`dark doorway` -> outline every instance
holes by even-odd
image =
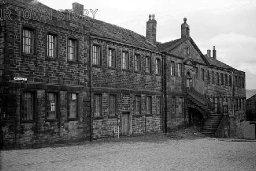
[[[194,108],[189,108],[189,123],[190,125],[194,125],[200,127],[204,126],[203,125],[203,116],[201,112]]]

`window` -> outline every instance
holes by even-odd
[[[177,112],[178,114],[182,114],[183,98],[176,98],[176,104]]]
[[[33,53],[34,43],[34,34],[33,30],[27,29],[23,29],[23,52],[27,54],[31,54]]]
[[[97,65],[101,65],[101,50],[100,46],[96,45],[93,45],[92,56],[92,64]]]
[[[109,98],[109,115],[111,116],[115,116],[116,114],[116,95],[110,95]]]
[[[78,98],[76,93],[68,93],[68,118],[71,119],[76,119],[78,116]]]
[[[208,69],[207,74],[207,83],[210,84],[210,71]]]
[[[204,80],[204,69],[202,67],[201,71],[201,75],[203,82]]]
[[[134,68],[136,72],[137,71],[140,71],[141,69],[141,58],[139,54],[135,54],[134,61],[135,59],[135,62],[134,67],[136,68]]]
[[[215,84],[215,75],[213,70],[212,73],[212,84]]]
[[[136,95],[135,97],[135,101],[134,108],[135,115],[140,115],[141,113],[141,96]]]
[[[174,61],[171,61],[171,69],[170,67],[171,76],[175,76],[175,65]]]
[[[107,60],[108,64],[108,67],[116,67],[116,56],[115,49],[111,48],[109,48],[108,51],[108,56]]]
[[[224,85],[224,76],[222,72],[221,75],[221,85]]]
[[[232,86],[232,78],[230,74],[229,77],[229,86]]]
[[[22,110],[23,108],[21,119],[23,121],[32,121],[33,119],[35,108],[35,94],[32,92],[25,92],[23,98],[24,96],[23,105]]]
[[[77,40],[73,39],[68,39],[68,61],[77,61],[77,56],[78,54],[77,55],[78,48],[78,44]]]
[[[183,64],[179,63],[177,65],[178,74],[177,72],[179,78],[180,76],[181,78],[182,70],[182,65]]]
[[[216,73],[217,83],[218,86],[220,82],[218,81],[220,81],[219,78],[219,73]]]
[[[57,118],[57,93],[47,93],[47,100],[46,104],[47,112],[47,119],[49,120],[53,120]]]
[[[161,98],[162,97],[158,96],[156,98],[156,114],[159,115],[161,114]]]
[[[236,75],[235,78],[235,86],[238,86],[238,80]]]
[[[129,69],[129,55],[127,51],[123,51],[122,54],[122,69]]]
[[[190,48],[188,47],[187,46],[184,50],[184,54],[187,55],[191,54],[190,53]]]
[[[161,74],[161,60],[160,59],[156,59],[156,74]]]
[[[98,94],[95,94],[94,97],[94,117],[98,117],[102,116],[102,95]]]
[[[194,68],[196,69],[196,78],[198,78],[199,74],[199,72],[198,67]]]
[[[146,110],[148,115],[152,114],[152,97],[151,96],[147,96],[146,101]]]
[[[176,109],[176,100],[174,96],[172,99],[172,113],[175,113]]]
[[[49,34],[47,36],[47,56],[51,58],[55,58],[57,55],[57,37],[55,35]]]
[[[245,88],[245,80],[246,79],[242,78],[242,88]]]
[[[146,73],[150,73],[151,71],[151,60],[149,56],[146,56]]]
[[[226,73],[225,76],[225,85],[228,86],[228,77]]]

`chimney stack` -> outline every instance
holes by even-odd
[[[213,46],[213,58],[216,59],[216,53],[215,46]]]
[[[146,23],[146,39],[151,43],[154,45],[156,44],[156,29],[157,21],[155,19],[155,15],[153,14],[154,15],[149,15],[149,19]]]
[[[207,56],[210,57],[211,57],[211,50],[207,50]]]
[[[190,32],[189,25],[187,23],[187,18],[184,18],[183,20],[184,22],[181,26],[181,38],[186,38],[190,37]]]
[[[84,13],[84,5],[80,4],[76,2],[72,4],[72,9],[75,14],[79,15],[83,15]]]

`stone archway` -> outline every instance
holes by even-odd
[[[197,108],[189,107],[188,109],[189,119],[189,123],[190,125],[194,125],[200,127],[204,126],[203,125],[204,120],[204,116],[202,112],[203,111],[198,110]]]

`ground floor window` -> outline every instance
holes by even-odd
[[[95,94],[94,97],[94,117],[98,117],[102,116],[102,95],[100,94]]]
[[[146,110],[148,115],[152,114],[152,97],[151,96],[147,96],[146,101]]]
[[[156,114],[159,115],[161,114],[161,98],[162,97],[158,96],[156,98]]]
[[[48,93],[47,94],[46,106],[47,114],[46,118],[49,120],[55,120],[57,117],[57,93],[50,92]]]
[[[141,113],[141,96],[137,95],[135,96],[134,109],[135,115],[140,115]]]
[[[71,119],[76,119],[78,116],[78,95],[75,93],[68,93],[68,118]]]
[[[109,95],[109,115],[111,116],[115,116],[116,114],[116,95],[111,95],[113,94]]]
[[[23,97],[22,105],[21,120],[24,121],[32,121],[33,119],[34,114],[35,110],[35,93],[33,92],[24,92]]]

